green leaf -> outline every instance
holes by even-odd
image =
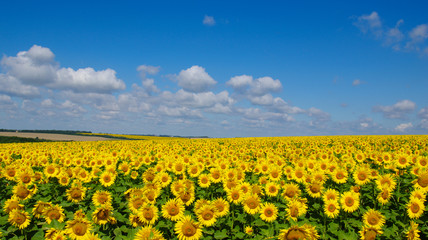
[[[236,232],[235,237],[239,239],[244,239],[245,235],[245,233],[241,232],[237,233]]]
[[[122,232],[120,228],[118,226],[115,230],[114,228],[113,234],[114,232],[115,236],[121,236],[122,234]]]
[[[229,237],[227,233],[227,230],[225,229],[221,230],[223,231],[219,231],[215,232],[214,237],[216,239],[224,239]]]
[[[44,237],[44,232],[43,230],[39,230],[31,239],[32,240],[42,240],[46,239]]]
[[[329,224],[329,231],[335,235],[338,235],[338,232],[339,224],[332,222]]]

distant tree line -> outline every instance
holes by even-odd
[[[25,130],[7,129],[0,129],[0,132],[23,132],[40,133],[49,133],[62,134],[66,134],[70,135],[84,133],[93,133],[90,131],[84,131],[66,130]]]

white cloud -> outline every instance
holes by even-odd
[[[83,69],[74,70],[70,68],[63,68],[57,71],[57,82],[47,85],[53,88],[60,89],[70,89],[76,92],[91,92],[108,93],[117,90],[121,90],[125,89],[125,83],[121,80],[116,77],[116,72],[111,69],[96,71],[92,68],[88,67]]]
[[[251,85],[253,81],[253,77],[251,76],[246,75],[242,75],[240,76],[236,76],[231,78],[226,84],[232,87],[235,91],[239,91],[241,92],[245,91],[247,87]]]
[[[330,120],[330,114],[319,109],[314,107],[310,107],[312,108],[309,108],[307,112],[308,112],[308,116],[313,117],[319,121],[326,121]]]
[[[212,77],[208,75],[204,68],[196,65],[184,70],[182,70],[177,77],[178,81],[178,85],[182,87],[186,91],[199,93],[200,92],[204,92],[211,88],[211,87],[217,83]]]
[[[422,24],[415,27],[410,31],[409,35],[412,40],[417,41],[422,41],[428,38],[428,25],[426,24]]]
[[[382,24],[380,20],[380,18],[377,12],[373,11],[370,15],[363,15],[358,17],[356,22],[354,22],[354,25],[358,27],[363,33],[367,33],[369,32],[373,34],[377,37],[380,37],[382,34]]]
[[[397,131],[402,132],[406,131],[408,129],[413,127],[413,124],[411,123],[404,123],[397,125],[394,129]]]
[[[34,86],[22,84],[16,77],[8,75],[2,74],[0,74],[0,84],[2,87],[0,88],[0,92],[23,98],[35,98],[40,96],[40,92],[38,88]]]
[[[254,80],[252,76],[245,75],[236,76],[231,78],[226,84],[230,86],[239,93],[246,95],[247,98],[251,99],[255,99],[255,97],[260,97],[269,93],[278,92],[282,89],[282,84],[278,79],[274,80],[273,78],[267,76],[265,77],[258,78]],[[257,98],[254,102],[259,102]]]
[[[426,107],[422,108],[418,113],[418,116],[423,119],[427,119],[428,121],[428,107]]]
[[[156,110],[160,113],[160,114],[171,117],[193,117],[202,118],[202,114],[199,111],[185,107],[169,107],[162,105]]]
[[[146,78],[146,75],[156,75],[159,71],[160,67],[159,66],[141,65],[137,67],[137,71],[141,72],[140,73],[141,78],[144,79]]]
[[[54,104],[52,100],[50,99],[45,99],[41,102],[41,106],[43,107],[47,107],[47,108],[55,106],[54,105]]]
[[[384,117],[391,119],[401,119],[405,117],[405,115],[414,111],[416,107],[415,103],[409,100],[402,100],[391,106],[377,106],[373,107],[373,111],[375,112],[379,112],[383,113]]]
[[[358,86],[358,85],[362,84],[361,80],[357,79],[355,79],[352,84],[354,86]]]
[[[214,17],[206,15],[205,15],[203,20],[203,24],[209,26],[214,26],[216,23]]]
[[[251,104],[252,103],[256,105],[272,105],[273,103],[273,96],[270,94],[266,94],[262,96],[258,96],[250,97]]]

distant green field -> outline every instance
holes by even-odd
[[[25,138],[9,136],[0,136],[0,143],[17,143],[34,142],[49,142],[50,140],[41,139],[35,138]]]

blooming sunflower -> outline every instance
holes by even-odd
[[[260,218],[265,221],[267,222],[271,222],[275,221],[278,215],[278,210],[276,206],[274,204],[270,203],[266,203],[262,205],[260,209]]]
[[[278,195],[280,187],[279,185],[274,182],[268,182],[265,187],[265,191],[266,195],[271,196],[269,197],[274,197]]]
[[[48,202],[38,201],[37,202],[34,206],[32,210],[32,212],[33,216],[37,218],[41,218],[44,213],[45,209],[51,206],[52,206],[52,204]]]
[[[425,209],[425,207],[423,201],[417,198],[412,198],[407,205],[407,212],[409,217],[413,219],[415,218],[419,218],[423,213]]]
[[[34,184],[33,189],[28,189],[26,184],[21,183],[16,185],[13,188],[13,193],[17,198],[21,200],[25,200],[31,198],[37,190],[37,189]]]
[[[190,188],[180,193],[179,197],[183,203],[187,206],[191,205],[194,202],[195,198],[195,193],[193,188]]]
[[[128,203],[128,207],[131,211],[131,212],[135,213],[139,212],[137,211],[146,204],[148,203],[147,199],[142,197],[136,196],[135,196],[131,198]]]
[[[373,240],[377,238],[375,237],[382,235],[383,233],[383,232],[380,228],[376,228],[372,227],[363,226],[361,230],[360,229],[359,233],[361,237],[361,240]]]
[[[221,197],[216,199],[212,202],[212,203],[216,210],[218,217],[221,217],[227,215],[229,212],[230,206],[228,202],[222,198]]]
[[[428,171],[424,170],[426,171],[420,173],[417,180],[415,180],[415,185],[417,188],[427,190],[428,188]]]
[[[137,214],[141,221],[146,224],[149,225],[153,225],[157,220],[159,216],[158,213],[158,208],[154,205],[149,204],[145,206],[141,208],[140,208]]]
[[[30,185],[33,181],[32,175],[34,174],[31,168],[28,168],[23,170],[19,172],[18,172],[17,176],[18,180],[20,183]]]
[[[68,174],[66,173],[61,173],[58,177],[58,181],[60,185],[64,186],[68,186],[70,182],[70,178]]]
[[[400,154],[398,155],[397,155],[395,159],[394,158],[397,167],[401,169],[405,169],[406,167],[410,165],[411,161],[411,157],[409,155],[405,154]]]
[[[359,208],[360,202],[359,193],[355,193],[354,191],[350,191],[343,193],[343,194],[340,200],[341,205],[343,210],[347,212],[353,212]]]
[[[73,186],[70,188],[66,190],[67,200],[77,203],[83,200],[86,194],[86,188],[78,184],[78,185]]]
[[[247,196],[242,203],[244,208],[244,211],[248,213],[253,215],[259,212],[261,206],[260,202],[260,198],[258,195],[254,194]]]
[[[199,223],[200,223],[205,226],[210,226],[214,225],[216,221],[218,216],[216,210],[215,206],[210,204],[206,204],[199,208],[196,213]]]
[[[107,205],[111,205],[112,201],[112,197],[110,192],[106,191],[101,191],[97,190],[95,194],[92,197],[92,201],[95,206]]]
[[[300,188],[298,187],[300,186],[295,183],[288,183],[283,186],[283,191],[282,196],[288,200],[292,199],[296,197],[300,196],[301,192]]]
[[[307,206],[305,202],[306,199],[302,199],[294,198],[289,201],[286,210],[286,215],[287,217],[292,219],[297,222],[297,218],[306,214],[307,210]]]
[[[3,209],[6,213],[10,213],[12,210],[16,209],[20,210],[24,208],[24,205],[20,203],[20,201],[16,196],[12,196],[11,198],[5,201]]]
[[[392,195],[391,196],[391,192],[387,189],[385,188],[378,194],[377,198],[378,202],[382,204],[383,205],[387,204]]]
[[[369,169],[368,169],[364,167],[359,167],[354,171],[353,175],[353,179],[354,179],[356,184],[361,186],[362,185],[366,184],[366,183],[370,182],[370,173]]]
[[[306,184],[306,188],[305,189],[308,194],[313,198],[320,198],[322,196],[323,184],[318,182],[311,182],[313,183]]]
[[[363,217],[363,221],[364,225],[370,228],[379,229],[383,228],[382,227],[385,223],[385,218],[379,211],[372,209],[370,209],[364,213]]]
[[[412,191],[410,198],[410,199],[415,198],[417,198],[420,199],[423,203],[426,199],[426,195],[425,191],[424,191],[420,189],[414,189],[416,190]]]
[[[43,215],[47,223],[50,224],[53,219],[57,220],[59,222],[63,222],[65,217],[64,210],[61,206],[57,205],[49,205],[44,208]]]
[[[418,228],[418,224],[416,224],[413,220],[412,222],[411,220],[409,229],[405,232],[407,240],[421,240],[420,235],[420,230]]]
[[[386,174],[384,175],[379,175],[376,180],[376,185],[379,190],[385,189],[385,187],[388,191],[392,191],[394,190],[396,186],[396,182],[392,174]]]
[[[67,221],[66,226],[66,231],[69,237],[74,240],[83,240],[87,238],[92,228],[91,222],[87,220],[84,218],[76,218],[76,216],[74,220]]]
[[[177,221],[183,217],[184,215],[185,208],[184,205],[181,200],[177,199],[169,199],[162,207],[162,215],[163,217],[172,221]]]
[[[319,237],[318,233],[313,225],[305,224],[301,226],[296,225],[292,226],[289,228],[280,230],[280,235],[279,233],[278,239],[283,240],[290,240],[294,239],[296,240],[300,239],[309,240],[314,240],[319,239],[320,235]]]
[[[184,217],[175,224],[175,229],[174,227],[175,232],[178,236],[179,240],[196,240],[202,238],[202,229],[199,224],[194,221],[191,217],[192,216],[185,215]]]
[[[24,229],[25,228],[29,225],[31,220],[30,216],[26,211],[18,209],[13,209],[9,214],[8,222],[17,227],[20,229]]]
[[[234,188],[228,191],[227,192],[227,198],[229,202],[236,204],[238,204],[243,201],[244,197],[244,195],[241,189],[239,188]]]
[[[93,223],[100,225],[104,225],[108,223],[112,224],[116,224],[117,221],[116,220],[113,216],[113,208],[110,206],[112,205],[99,205],[92,214],[92,219]]]
[[[134,240],[149,240],[147,239],[156,240],[164,240],[165,238],[163,237],[161,232],[155,228],[151,226],[146,226],[142,228],[136,233]]]
[[[334,172],[331,174],[332,178],[333,181],[338,184],[342,184],[347,182],[348,178],[348,171],[347,171],[344,169],[340,168],[336,168]]]
[[[340,207],[337,201],[333,200],[327,200],[324,205],[324,213],[330,218],[334,218],[338,215],[340,211]]]
[[[203,188],[206,188],[210,186],[211,182],[208,174],[200,174],[198,178],[198,185]]]
[[[324,192],[322,197],[324,202],[331,201],[331,200],[334,201],[338,201],[339,199],[339,192],[337,190],[329,188],[330,189],[328,189]]]
[[[116,175],[108,171],[104,171],[99,177],[99,180],[101,184],[105,187],[108,187],[115,183]]]
[[[245,231],[246,234],[250,236],[254,233],[254,229],[250,226],[246,226],[244,231]]]

